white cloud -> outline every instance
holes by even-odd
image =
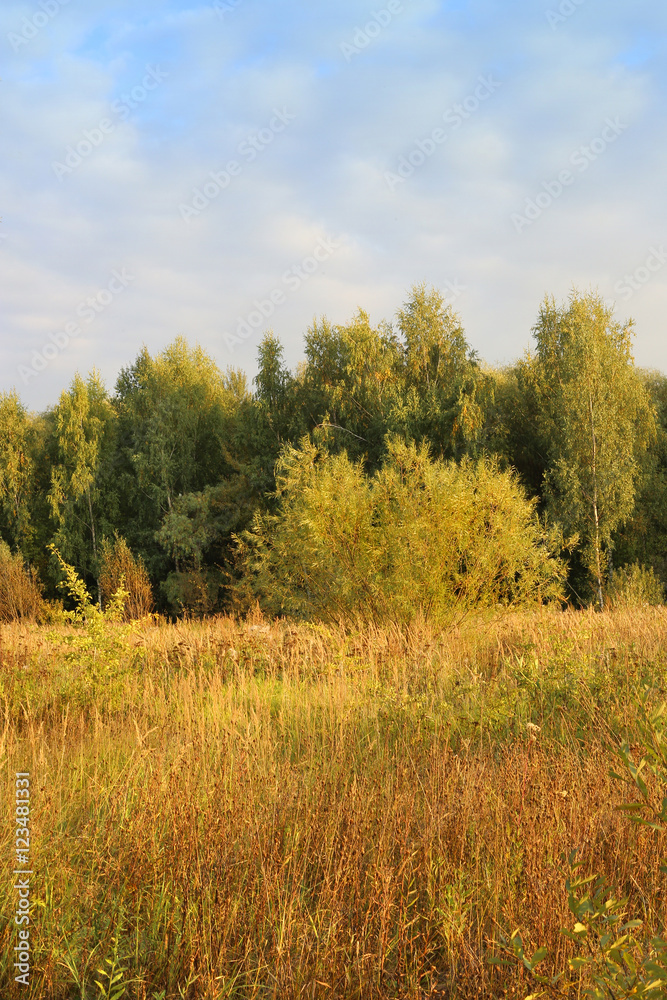
[[[156,351],[180,333],[199,341],[221,361],[253,369],[259,333],[229,358],[221,337],[324,233],[341,238],[343,245],[270,319],[293,364],[301,355],[303,334],[315,314],[344,322],[362,305],[375,321],[392,317],[413,281],[460,281],[468,288],[457,303],[471,342],[490,361],[515,358],[526,344],[543,294],[565,297],[572,285],[598,285],[603,296],[613,298],[615,282],[641,265],[651,246],[666,236],[667,211],[663,195],[667,141],[662,128],[665,10],[656,0],[648,0],[628,18],[626,5],[612,2],[602,10],[588,2],[555,32],[529,0],[501,9],[495,4],[413,3],[347,66],[339,47],[375,7],[348,0],[325,12],[266,0],[244,0],[221,21],[210,4],[117,0],[104,13],[70,3],[17,54],[6,44],[3,131],[1,255],[9,280],[0,350],[1,389],[15,384],[36,409],[53,403],[76,369],[98,365],[110,382],[145,342]],[[28,386],[22,386],[16,367],[120,266],[136,272],[136,281]],[[533,225],[517,235],[509,217],[565,166],[575,149],[596,137],[608,116],[627,119],[628,129]],[[207,176],[238,156],[239,142],[265,126],[275,107],[287,108],[297,117],[191,223],[184,225],[178,207]],[[491,74],[503,84],[392,194],[383,174],[442,122],[443,113],[473,92],[480,74]],[[667,267],[635,292],[627,307],[637,319],[637,358],[666,370]],[[57,180],[51,163],[106,116],[115,127],[72,173]],[[170,75],[122,122],[112,104],[138,85],[148,64],[161,66]],[[0,11],[0,39],[33,8],[10,2]]]

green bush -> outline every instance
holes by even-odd
[[[664,586],[654,572],[652,567],[648,568],[636,562],[615,571],[612,584],[609,589],[608,600],[613,607],[635,607],[661,605],[664,601]]]
[[[527,499],[513,471],[501,472],[493,460],[442,463],[431,459],[426,449],[390,440],[386,465],[371,478],[364,473],[361,463],[352,463],[344,453],[331,457],[304,439],[299,449],[287,447],[277,465],[278,514],[257,514],[253,531],[243,535],[243,550],[255,591],[267,611],[327,620],[354,619],[408,623],[421,616],[439,626],[455,623],[475,609],[511,608],[561,597],[565,566],[554,554],[559,540],[538,521],[534,501]]]
[[[160,591],[172,614],[179,616],[202,618],[214,613],[219,604],[219,595],[222,585],[219,571],[208,568],[195,568],[185,571],[172,571],[160,585]]]

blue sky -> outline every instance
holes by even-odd
[[[459,313],[471,345],[490,363],[510,362],[532,343],[530,332],[545,292],[563,301],[572,287],[597,289],[621,319],[635,318],[637,363],[667,371],[667,133],[665,129],[667,6],[654,0],[626,3],[585,0],[438,3],[433,0],[340,0],[336,4],[225,0],[199,4],[172,0],[139,0],[84,4],[79,0],[5,1],[0,9],[2,121],[0,257],[4,279],[0,349],[0,391],[15,387],[33,410],[54,404],[75,373],[98,367],[109,386],[144,344],[155,353],[180,334],[203,345],[220,364],[255,373],[257,345],[268,327],[280,335],[291,367],[302,358],[303,336],[316,315],[344,324],[362,306],[375,322],[392,318],[416,281],[440,287]]]

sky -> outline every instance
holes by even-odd
[[[154,355],[180,335],[203,346],[222,368],[242,368],[252,379],[262,333],[271,328],[281,340],[291,369],[303,358],[303,336],[316,317],[343,325],[362,307],[374,324],[393,319],[415,283],[434,285],[460,315],[470,345],[490,364],[510,363],[526,350],[545,293],[564,303],[572,289],[596,289],[621,321],[636,320],[635,357],[639,365],[667,371],[667,128],[667,7],[662,0],[505,0],[391,0],[306,3],[232,0],[197,3],[180,0],[4,0],[0,9],[0,193],[0,392],[14,388],[32,411],[51,407],[76,374],[98,369],[111,390],[121,367],[131,364],[144,344]]]

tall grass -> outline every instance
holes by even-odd
[[[624,789],[608,775],[614,746],[636,739],[636,697],[658,702],[664,697],[667,612],[651,608],[602,614],[537,612],[440,636],[421,624],[409,630],[350,629],[222,618],[201,623],[125,628],[113,649],[82,647],[74,630],[3,626],[0,632],[2,802],[0,848],[8,862],[0,883],[0,990],[2,997],[63,998],[103,996],[105,959],[115,962],[128,998],[519,997],[530,991],[517,972],[487,965],[490,943],[499,928],[521,928],[526,945],[548,943],[555,970],[571,945],[558,933],[569,917],[559,869],[561,856],[576,846],[588,869],[612,875],[650,927],[664,924],[664,904],[657,873],[665,845],[663,835],[632,827],[614,808],[624,800]],[[13,983],[12,792],[15,771],[31,771],[33,839],[32,926],[35,960],[29,989]]]

